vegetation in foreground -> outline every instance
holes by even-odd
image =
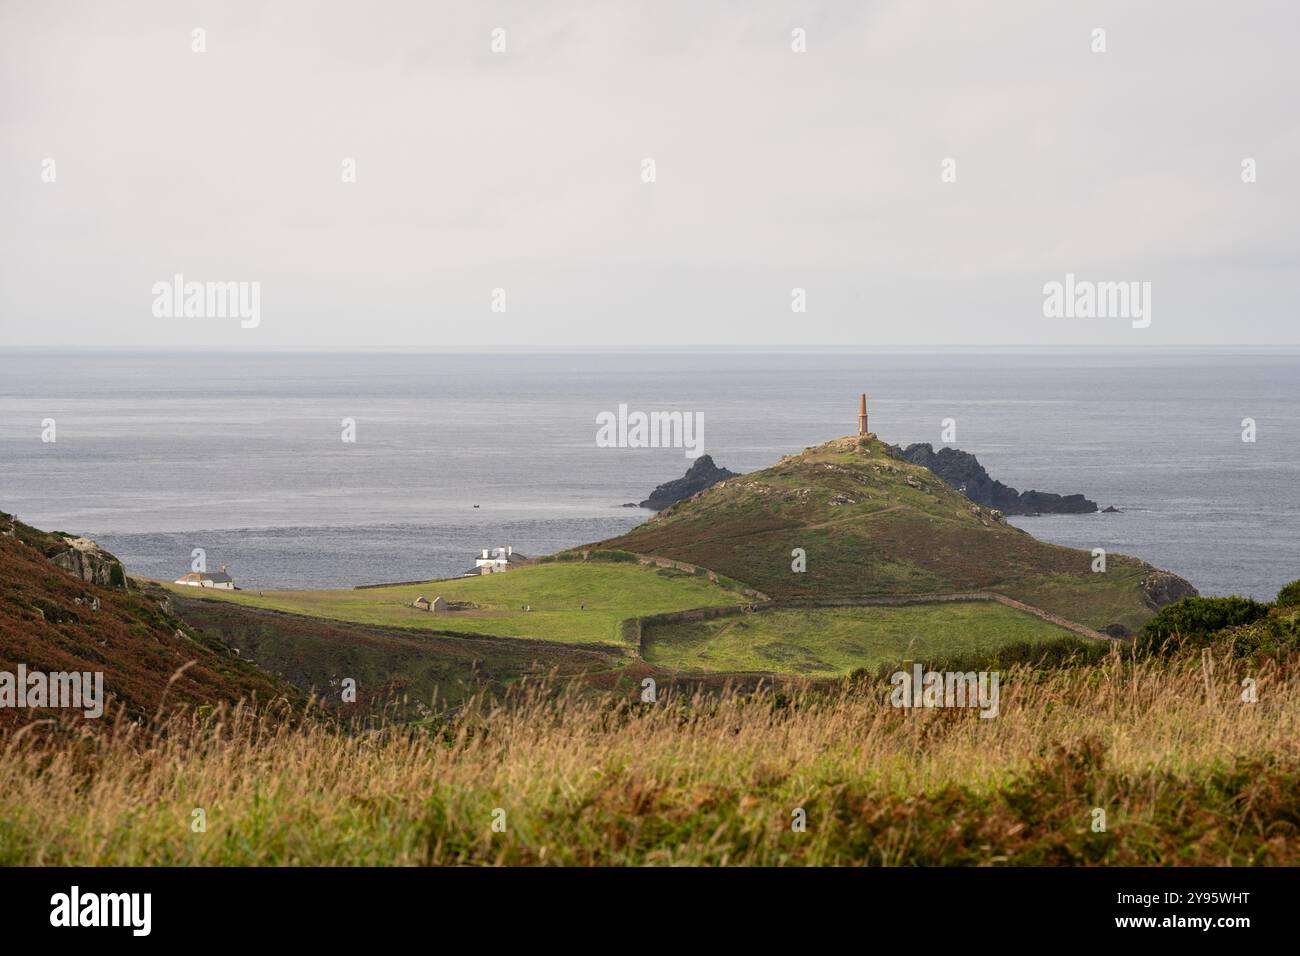
[[[566,643],[622,645],[621,621],[641,615],[742,603],[748,600],[743,594],[682,571],[642,566],[634,562],[549,562],[479,577],[449,579],[418,584],[356,589],[281,591],[216,591],[166,584],[168,590],[180,597],[232,602],[251,607],[370,625],[536,639]],[[435,615],[411,606],[420,595],[431,600],[438,595],[460,607],[447,614]]]
[[[820,676],[841,676],[908,657],[918,660],[978,655],[1008,644],[1034,644],[1070,636],[1070,632],[1035,616],[992,602],[954,602],[924,605],[777,609],[700,621],[647,625],[643,632],[643,657],[655,665],[677,669],[734,672],[761,671]]]
[[[1137,659],[1116,647],[1099,662],[1064,668],[1014,667],[1003,676],[999,717],[987,721],[966,710],[903,711],[887,705],[888,684],[864,677],[792,692],[679,696],[643,704],[634,695],[590,695],[529,681],[502,699],[477,698],[443,721],[354,733],[318,713],[283,720],[237,708],[174,715],[151,727],[127,723],[33,728],[0,736],[7,783],[0,795],[0,864],[120,865],[483,864],[1106,864],[1293,865],[1300,862],[1300,710],[1293,701],[1298,674],[1296,654],[1239,656],[1219,647]],[[1256,703],[1243,701],[1244,679],[1255,681]],[[802,809],[806,831],[791,826]]]

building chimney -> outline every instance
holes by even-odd
[[[869,433],[866,397],[865,393],[860,395],[860,404],[858,420],[858,432],[859,436],[865,436]]]
[[[507,546],[506,550],[507,556],[508,557],[512,555],[512,546]]]
[[[486,560],[489,556],[489,551],[486,547],[482,551],[482,558]]]

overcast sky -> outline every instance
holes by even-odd
[[[0,346],[256,348],[379,348],[971,344],[1263,344],[1300,342],[1300,2],[1268,2],[706,2],[249,2],[0,0]],[[1151,327],[1136,330],[1126,318],[1044,318],[1043,285],[1069,273],[1086,280],[1151,282]],[[179,272],[189,281],[260,282],[260,325],[243,329],[237,317],[155,317],[153,286]],[[792,288],[806,289],[807,312],[791,312]],[[1257,182],[1242,182],[1244,158],[1256,160]],[[342,182],[344,159],[356,159],[356,183]],[[505,313],[492,312],[493,288],[505,289]],[[806,30],[806,53],[792,51],[793,30]],[[941,181],[944,159],[955,159],[956,182]],[[491,51],[494,28],[505,30],[505,53]],[[205,30],[206,53],[193,52],[193,29]],[[656,182],[643,182],[644,159],[654,159]],[[1105,29],[1105,53],[1093,52],[1097,27]]]

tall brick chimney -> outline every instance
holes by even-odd
[[[865,393],[860,396],[860,404],[858,420],[858,436],[865,436],[869,433],[866,397]]]

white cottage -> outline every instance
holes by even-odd
[[[194,572],[185,575],[181,578],[175,580],[174,584],[206,588],[211,588],[227,590],[232,590],[236,589],[233,579],[227,572],[227,568],[224,564],[218,573]]]

